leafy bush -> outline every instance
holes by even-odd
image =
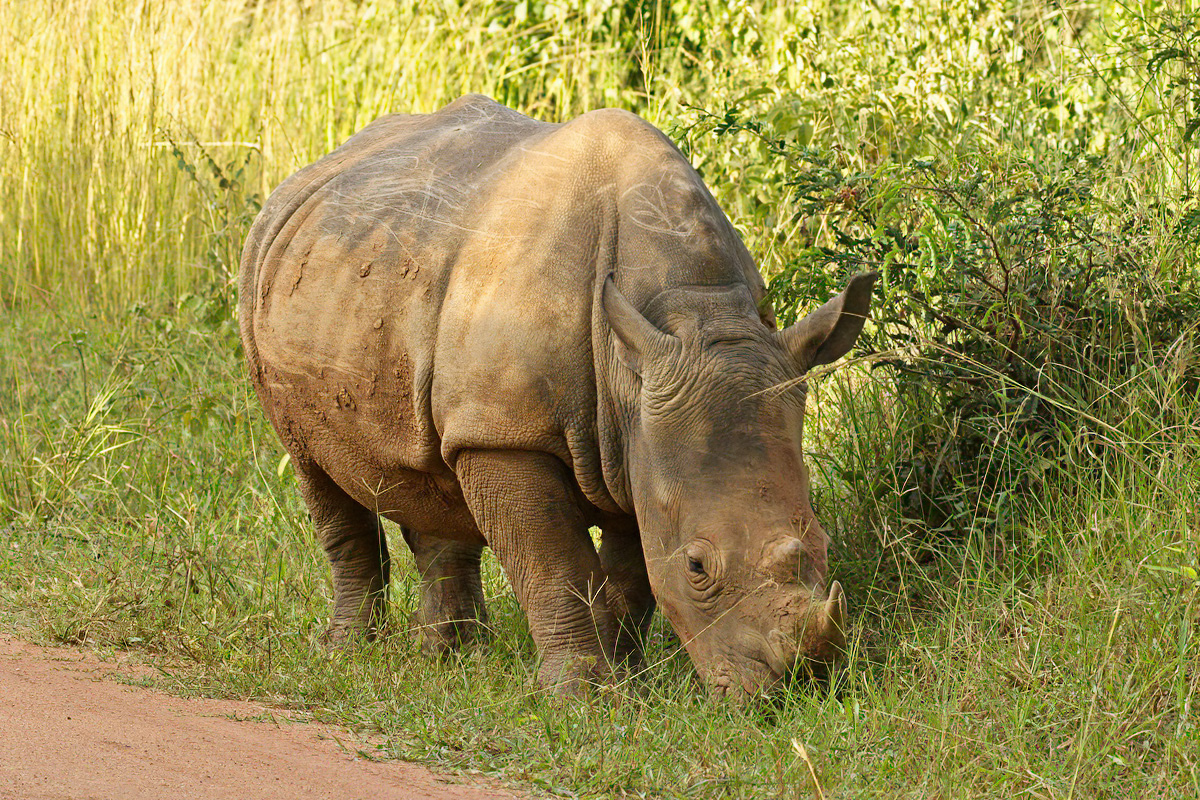
[[[784,324],[839,289],[850,274],[875,268],[882,275],[873,322],[859,347],[871,366],[887,375],[887,391],[908,416],[907,446],[892,462],[867,468],[848,458],[834,471],[845,483],[894,497],[886,512],[917,520],[934,531],[1002,530],[1038,491],[1055,484],[1082,486],[1117,456],[1152,474],[1166,454],[1167,433],[1191,425],[1189,405],[1200,381],[1194,343],[1200,303],[1196,258],[1200,220],[1192,190],[1200,98],[1193,19],[1125,10],[1120,40],[1082,16],[1060,19],[1057,34],[1039,39],[1041,51],[993,51],[995,63],[984,72],[976,68],[942,115],[920,123],[921,106],[905,89],[856,93],[836,82],[827,89],[847,102],[822,109],[818,100],[759,87],[713,111],[697,108],[679,134],[690,147],[712,135],[752,167],[757,196],[742,212],[774,257],[767,261],[772,299]],[[1092,70],[1070,84],[1058,85],[1044,69],[1033,83],[1010,80],[1066,37],[1088,44],[1074,55]],[[976,10],[986,24],[949,43],[965,52],[980,52],[1012,18]],[[897,149],[880,138],[884,117],[922,134]],[[1021,130],[1007,130],[1003,118],[980,107],[985,101],[1000,109],[1027,107]],[[836,121],[838,113],[875,121],[856,129]],[[893,58],[919,60],[919,49],[889,51]],[[938,62],[946,82],[955,74],[950,62]],[[972,14],[970,3],[952,12]]]
[[[876,268],[884,276],[874,324],[862,346],[875,366],[889,369],[898,401],[924,410],[908,464],[887,466],[901,481],[894,489],[905,501],[902,511],[941,529],[994,524],[1005,518],[1011,498],[1025,495],[1061,473],[1079,480],[1101,465],[1106,449],[1152,440],[1154,432],[1135,428],[1146,412],[1129,388],[1146,369],[1158,369],[1174,352],[1190,353],[1195,320],[1200,319],[1200,291],[1190,271],[1166,272],[1155,268],[1161,225],[1112,212],[1092,191],[1101,171],[1095,159],[1077,159],[1063,166],[1020,161],[1003,168],[980,157],[939,164],[923,162],[851,176],[815,159],[794,180],[802,215],[823,218],[833,241],[808,247],[770,285],[779,306],[791,312],[809,298],[830,293],[830,277]],[[1195,393],[1200,364],[1185,358],[1173,378],[1176,391]]]

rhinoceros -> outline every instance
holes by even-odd
[[[398,522],[421,579],[417,618],[425,650],[444,653],[478,637],[487,621],[479,568],[482,548],[492,547],[526,616],[540,657],[539,684],[569,693],[635,665],[656,602],[674,628],[702,679],[716,692],[742,696],[772,690],[802,664],[830,663],[844,646],[845,598],[838,582],[826,587],[828,538],[813,514],[802,447],[806,370],[845,355],[859,335],[869,307],[874,275],[852,277],[846,289],[793,326],[778,331],[756,263],[694,169],[664,134],[632,113],[605,108],[558,125],[534,120],[481,96],[467,96],[434,113],[385,115],[282,183],[271,195],[247,237],[240,269],[239,324],[252,382],[287,453],[332,570],[334,597],[327,643],[374,635],[384,621],[391,560],[380,518]]]

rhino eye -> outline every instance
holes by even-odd
[[[704,575],[705,571],[702,563],[699,559],[689,556],[687,558],[687,567],[690,572],[696,575]]]

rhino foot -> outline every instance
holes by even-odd
[[[412,620],[412,629],[423,653],[432,657],[441,657],[481,642],[487,641],[490,637],[490,630],[482,619],[474,618],[459,618],[430,623],[423,622],[420,614],[414,614]]]
[[[327,651],[347,651],[352,650],[366,643],[376,640],[379,634],[377,630],[356,624],[334,621],[318,636],[318,644]]]
[[[559,696],[578,697],[585,696],[599,687],[617,683],[624,673],[623,669],[617,667],[601,656],[589,656],[575,654],[549,655],[543,661],[538,674],[538,683]]]

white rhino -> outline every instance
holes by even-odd
[[[539,681],[567,692],[612,675],[613,666],[634,661],[657,600],[702,676],[717,692],[758,693],[780,683],[798,663],[830,661],[843,646],[844,598],[837,582],[826,588],[828,539],[812,512],[801,444],[805,403],[804,372],[846,354],[861,331],[875,275],[856,276],[845,291],[787,330],[777,331],[756,264],[693,168],[663,134],[631,113],[600,109],[563,124],[537,122],[481,96],[466,96],[432,115],[386,115],[277,187],[246,241],[240,275],[240,326],[253,384],[295,467],[302,493],[332,566],[336,594],[328,638],[373,634],[384,617],[390,558],[379,518],[398,522],[422,577],[419,619],[427,649],[453,649],[476,634],[486,618],[479,569],[482,547],[493,547],[527,616],[541,659]],[[588,532],[592,525],[603,530],[598,552]]]

